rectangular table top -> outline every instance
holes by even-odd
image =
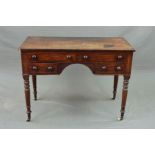
[[[34,49],[43,50],[47,50],[51,49],[54,50],[90,50],[117,51],[135,51],[134,49],[124,38],[120,37],[28,37],[21,46],[20,49],[23,50],[36,50]]]

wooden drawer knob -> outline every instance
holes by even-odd
[[[100,67],[103,69],[101,70],[106,70],[108,68],[105,66]]]
[[[117,71],[121,71],[122,69],[122,67],[120,66],[118,66],[116,67]]]
[[[84,59],[88,59],[88,56],[86,55],[83,56]]]
[[[37,69],[38,71],[38,67],[36,66],[32,66],[32,69],[36,71]]]
[[[50,66],[46,68],[50,71],[54,70],[53,69],[53,68],[54,67]]]
[[[37,58],[37,56],[36,55],[32,55],[32,60],[36,60]]]
[[[118,55],[118,57],[117,57],[119,60],[123,58],[123,56],[122,55]]]
[[[71,59],[73,57],[70,55],[65,56],[68,58],[66,59]]]

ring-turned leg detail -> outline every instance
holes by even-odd
[[[25,96],[26,103],[27,113],[27,121],[29,122],[31,119],[31,111],[30,98],[30,92],[29,79],[29,75],[23,75],[24,82]]]
[[[117,90],[118,80],[118,75],[115,75],[114,77],[114,81],[113,94],[113,99],[112,97],[113,101],[116,97]]]
[[[37,100],[37,79],[36,75],[32,75],[32,80],[33,86],[34,100]]]
[[[125,111],[127,97],[128,91],[128,85],[130,77],[131,76],[124,76],[123,88],[122,93],[122,98],[121,111],[120,120],[123,120]]]

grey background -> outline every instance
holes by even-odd
[[[155,84],[154,80],[155,74],[155,52],[154,48],[155,42],[155,27],[0,27],[0,128],[154,128],[155,124],[154,120],[155,114],[155,99],[154,95],[155,89]],[[38,94],[39,100],[36,102],[32,100],[32,123],[26,123],[25,104],[23,89],[23,82],[21,70],[20,53],[18,49],[20,45],[28,35],[35,36],[54,36],[105,37],[119,36],[124,37],[133,45],[136,50],[134,54],[133,67],[133,71],[129,86],[129,93],[127,103],[126,113],[124,121],[117,121],[117,116],[119,116],[121,98],[122,78],[120,78],[117,98],[115,101],[109,100],[112,96],[113,81],[113,77],[109,76],[94,76],[87,67],[79,64],[70,66],[64,70],[64,72],[59,76],[38,76]]]

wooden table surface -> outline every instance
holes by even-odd
[[[101,50],[123,51],[134,51],[134,49],[124,38],[118,37],[111,37],[113,38],[107,37],[96,37],[98,38],[90,37],[83,37],[85,38],[77,37],[28,37],[21,46],[20,49],[24,50],[25,49],[47,49],[66,50]]]

